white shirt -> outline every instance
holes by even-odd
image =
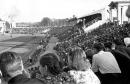
[[[89,69],[85,71],[77,71],[73,70],[69,71],[71,76],[73,77],[76,83],[77,84],[100,84],[100,80],[98,78],[91,69]]]
[[[92,69],[94,72],[98,72],[98,69],[102,74],[109,73],[121,73],[121,71],[117,62],[115,58],[111,52],[107,52],[101,51],[100,52],[96,54],[93,56]]]

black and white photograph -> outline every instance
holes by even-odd
[[[0,0],[0,84],[130,84],[130,0]]]

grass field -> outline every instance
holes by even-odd
[[[43,40],[44,38],[44,36],[42,35],[33,36],[31,35],[22,35],[18,34],[12,35],[12,37],[9,36],[11,35],[6,34],[8,35],[0,35],[0,51],[1,53],[5,51],[11,51],[15,52],[22,57],[23,61],[26,61],[29,56],[33,54],[31,53],[34,53],[36,49],[39,44],[38,44],[42,38]]]

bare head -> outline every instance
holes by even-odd
[[[89,62],[86,58],[86,54],[85,53],[81,48],[76,48],[71,52],[71,56],[72,66],[73,67],[77,70],[85,70],[89,68],[90,67],[90,63]]]
[[[23,69],[24,71],[23,64],[21,57],[19,56],[14,52],[4,52],[0,54],[0,68],[2,72],[4,78],[5,77],[11,77],[18,76],[16,75],[22,74]]]

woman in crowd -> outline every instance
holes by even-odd
[[[70,64],[71,66],[72,68],[73,66],[72,70],[69,71],[71,76],[73,77],[76,83],[77,84],[100,84],[100,80],[98,78],[90,68],[91,68],[91,66],[90,62],[86,59],[86,55],[84,51],[80,48],[79,47],[75,47],[74,49],[73,47],[71,54],[70,53],[71,58],[70,56],[70,62],[68,62],[72,64]]]
[[[56,75],[60,73],[61,71],[60,63],[59,62],[57,58],[54,54],[50,53],[49,53],[47,54],[46,54],[40,58],[40,64],[42,68],[43,70],[43,68],[47,70],[47,73],[49,73],[53,75]],[[44,76],[45,74],[45,72],[44,74],[42,69],[41,73],[42,72]]]
[[[54,55],[56,54],[49,53],[47,54],[46,54],[40,58],[39,62],[40,64],[40,70],[42,74],[42,75],[41,79],[46,81],[46,84],[74,84],[73,79],[71,79],[70,75],[67,73],[63,72],[62,67],[61,69],[60,63],[56,56]]]

